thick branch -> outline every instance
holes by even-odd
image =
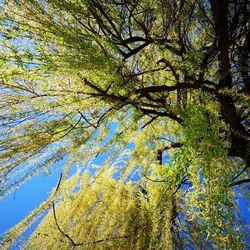
[[[123,40],[123,43],[127,43],[126,44],[128,43],[139,42],[149,42],[149,40],[145,38],[137,36],[133,36],[135,37],[126,38],[128,39]]]
[[[218,89],[226,88],[231,90],[232,86],[232,76],[230,71],[229,48],[229,38],[228,15],[228,9],[229,1],[225,0],[221,1],[211,0],[211,6],[214,22],[216,38],[218,43],[218,51],[219,71],[220,79],[218,85]],[[232,97],[227,95],[219,94],[218,96],[221,107],[221,112],[225,120],[229,125],[231,127],[232,133],[231,137],[232,141],[232,146],[230,150],[230,154],[241,157],[245,162],[248,166],[250,162],[250,157],[248,152],[249,143],[247,140],[248,134],[241,122],[240,116],[238,114]]]

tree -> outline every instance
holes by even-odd
[[[3,247],[8,248],[42,215],[47,214],[27,242],[23,242],[25,248],[58,249],[82,248],[91,249],[247,249],[246,229],[236,202],[241,195],[248,199],[250,158],[249,149],[249,48],[250,43],[249,20],[249,3],[245,0],[228,1],[176,0],[158,1],[134,0],[110,0],[106,1],[88,0],[75,1],[63,0],[44,1],[36,0],[18,0],[1,3],[1,134],[1,196],[6,195],[41,171],[50,172],[60,164],[64,169],[58,184],[49,199],[45,201],[24,220],[6,234],[2,241]],[[95,164],[95,158],[104,153],[107,157],[102,165]],[[79,167],[77,172],[69,177],[69,170],[74,166]]]

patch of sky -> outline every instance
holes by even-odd
[[[34,231],[45,216],[47,214],[47,210],[46,213],[45,213],[33,224],[32,224],[30,228],[29,228],[19,237],[18,238],[13,246],[11,246],[9,250],[19,250],[23,249],[23,243],[25,243],[28,239],[30,236]],[[45,232],[44,235],[45,236],[47,236]]]
[[[9,229],[15,225],[23,219],[31,212],[37,207],[45,200],[50,196],[50,190],[57,184],[61,171],[60,167],[49,175],[42,174],[35,176],[24,185],[23,185],[16,191],[0,200],[0,222],[1,220],[0,227],[0,235],[3,235],[4,232]]]

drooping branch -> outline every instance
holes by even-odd
[[[84,245],[95,244],[100,243],[106,241],[120,239],[125,239],[129,237],[127,235],[121,236],[114,236],[103,239],[93,241],[89,242],[81,243],[76,243],[70,236],[70,235],[64,232],[59,225],[56,215],[55,205],[53,202],[52,206],[54,219],[57,227],[60,232],[64,237],[68,239],[72,246],[80,246]]]
[[[70,241],[70,243],[74,246],[83,245],[81,244],[76,244],[72,238],[67,234],[63,231],[59,225],[56,215],[55,205],[53,201],[52,207],[53,209],[53,214],[56,225],[61,234]]]

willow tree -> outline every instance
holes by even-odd
[[[176,0],[109,0],[105,1],[89,0],[9,0],[1,3],[1,63],[0,140],[1,178],[0,195],[3,197],[40,172],[50,172],[59,167],[63,170],[60,179],[51,196],[21,222],[6,233],[2,241],[2,246],[7,249],[17,243],[22,244],[25,249],[235,249],[247,249],[246,229],[238,207],[239,197],[247,198],[250,159],[248,118],[250,85],[248,60],[250,43],[249,22],[249,2],[245,0],[228,1]],[[28,240],[22,238],[22,233],[42,216],[43,220]],[[78,167],[74,175],[68,175],[71,167]],[[106,159],[100,164],[96,163],[101,154]]]

